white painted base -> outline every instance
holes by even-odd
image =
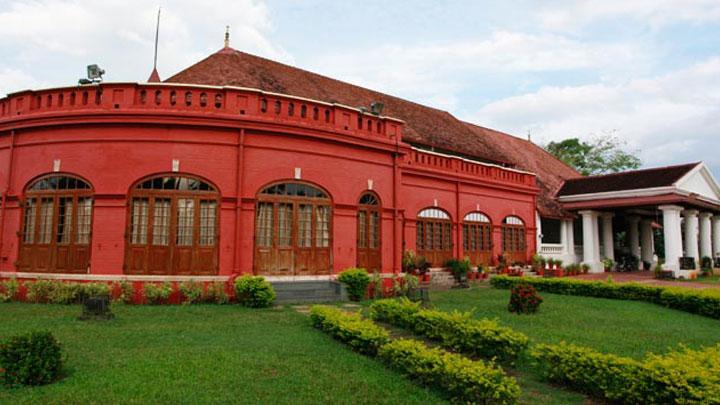
[[[588,263],[586,264],[590,265],[589,273],[602,273],[605,271],[604,266],[602,262],[595,262],[593,263]]]
[[[673,274],[675,278],[679,278],[688,280],[692,278],[694,276],[696,279],[699,274],[699,270],[675,270]]]

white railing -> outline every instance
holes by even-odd
[[[563,245],[561,244],[541,244],[540,249],[540,254],[543,254],[558,255],[563,253]]]

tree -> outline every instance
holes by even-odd
[[[547,151],[565,163],[574,168],[583,175],[593,175],[619,172],[630,169],[636,169],[640,167],[642,161],[635,155],[636,151],[627,152],[623,149],[626,143],[610,133],[605,136],[594,138],[588,142],[582,141],[577,138],[570,138],[557,142],[551,142],[544,147]]]

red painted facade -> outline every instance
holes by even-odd
[[[526,260],[536,251],[535,220],[537,188],[534,174],[417,150],[402,142],[403,121],[368,114],[349,107],[240,88],[152,84],[103,84],[17,93],[0,100],[0,239],[0,272],[17,272],[23,205],[28,185],[41,176],[55,173],[74,175],[90,183],[93,193],[90,275],[124,275],[130,205],[128,194],[138,181],[157,174],[188,175],[203,179],[220,191],[216,275],[253,273],[257,196],[265,186],[281,181],[309,183],[327,192],[331,200],[331,269],[335,273],[356,265],[358,200],[369,188],[378,195],[381,206],[380,242],[383,272],[399,271],[403,248],[416,250],[416,215],[425,208],[438,207],[452,218],[453,256],[463,258],[462,220],[469,212],[480,211],[492,221],[493,255],[502,254],[501,223],[506,216],[516,216],[525,223]]]

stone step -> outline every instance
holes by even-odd
[[[271,283],[277,294],[276,302],[285,304],[290,303],[310,303],[325,302],[342,301],[347,300],[345,289],[339,282],[335,281],[273,281]]]

